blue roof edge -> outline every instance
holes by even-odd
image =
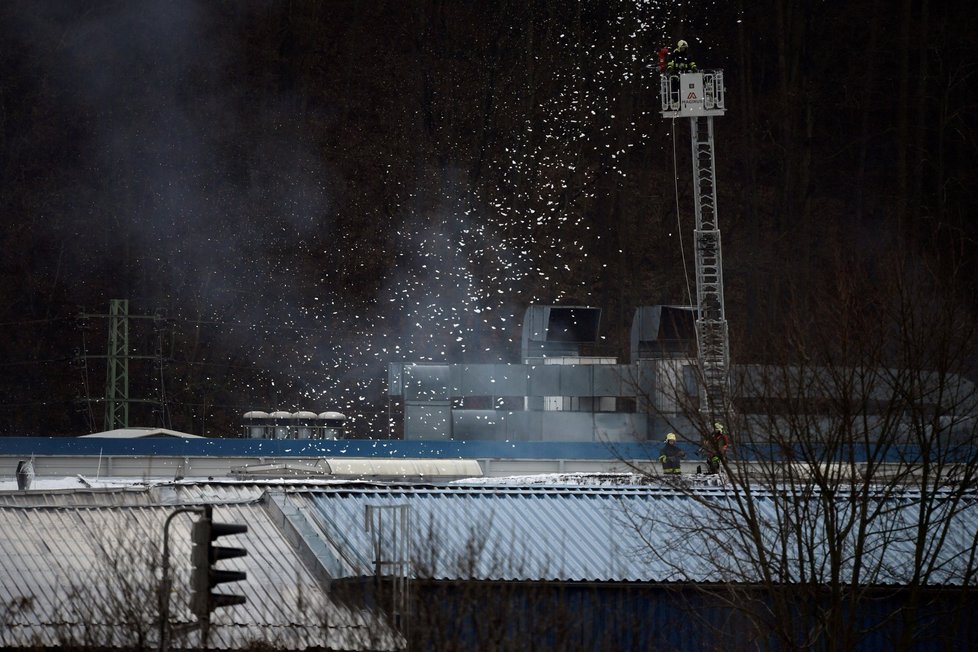
[[[661,442],[571,442],[541,441],[506,442],[491,441],[365,440],[357,439],[335,440],[280,440],[211,438],[193,439],[159,438],[123,439],[62,437],[0,437],[0,455],[61,455],[94,456],[103,455],[247,457],[360,457],[387,458],[500,459],[646,460],[656,458]],[[694,454],[695,446],[688,445],[687,456]]]

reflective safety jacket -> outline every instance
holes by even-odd
[[[685,456],[685,452],[677,446],[671,442],[667,442],[660,451],[660,455],[659,459],[662,464],[665,471],[678,471],[680,468],[680,462]]]
[[[672,50],[668,59],[667,68],[670,73],[691,72],[696,72],[696,63],[691,61],[688,54],[688,50],[684,51]]]

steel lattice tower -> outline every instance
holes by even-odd
[[[129,357],[128,300],[114,298],[110,303],[108,348],[107,353],[106,398],[104,425],[105,431],[128,427],[129,417],[129,403],[128,390],[129,384],[128,365]]]

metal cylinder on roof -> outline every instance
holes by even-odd
[[[270,418],[268,412],[257,410],[253,410],[243,414],[243,421],[244,437],[256,439],[268,438],[270,434],[266,431],[270,428]]]
[[[291,414],[294,421],[293,428],[293,437],[300,439],[309,439],[316,438],[316,434],[320,427],[319,418],[317,414],[312,411],[301,410]]]
[[[16,473],[16,477],[18,488],[18,490],[25,491],[30,489],[35,475],[33,460],[23,460],[18,462]]]
[[[272,438],[277,439],[286,439],[290,437],[290,427],[292,424],[292,413],[287,411],[275,410],[269,414],[273,429]]]
[[[343,438],[345,426],[347,418],[344,414],[336,411],[327,411],[319,414],[319,418],[323,420],[322,434],[322,438],[327,439],[338,439]]]

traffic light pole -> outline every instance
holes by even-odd
[[[164,526],[164,537],[162,559],[162,578],[159,596],[159,652],[164,652],[168,649],[169,629],[169,600],[172,582],[169,576],[169,527],[174,517],[182,513],[193,513],[204,514],[206,508],[200,507],[178,509],[168,516]]]
[[[203,516],[192,525],[191,609],[198,620],[179,628],[180,633],[186,633],[199,628],[201,632],[200,647],[206,648],[209,631],[210,612],[216,608],[246,603],[246,596],[226,594],[212,594],[211,589],[221,583],[246,580],[246,572],[214,569],[212,564],[224,559],[246,556],[248,551],[240,548],[222,547],[213,545],[214,540],[222,536],[247,532],[247,525],[228,523],[213,523],[212,518],[212,506],[207,506],[182,508],[170,514],[165,521],[162,560],[162,577],[159,596],[159,632],[158,651],[165,652],[168,648],[170,635],[169,612],[169,601],[172,583],[169,571],[169,527],[175,517],[182,513],[195,513]]]
[[[245,604],[248,599],[242,595],[212,593],[212,589],[223,583],[241,581],[248,577],[245,572],[215,568],[215,564],[222,560],[247,556],[247,551],[241,548],[214,545],[215,540],[222,536],[245,533],[248,529],[248,525],[229,523],[215,523],[212,519],[212,507],[208,505],[203,508],[203,517],[194,523],[192,530],[191,610],[197,618],[201,631],[200,646],[206,649],[209,632],[210,612],[217,608]]]

